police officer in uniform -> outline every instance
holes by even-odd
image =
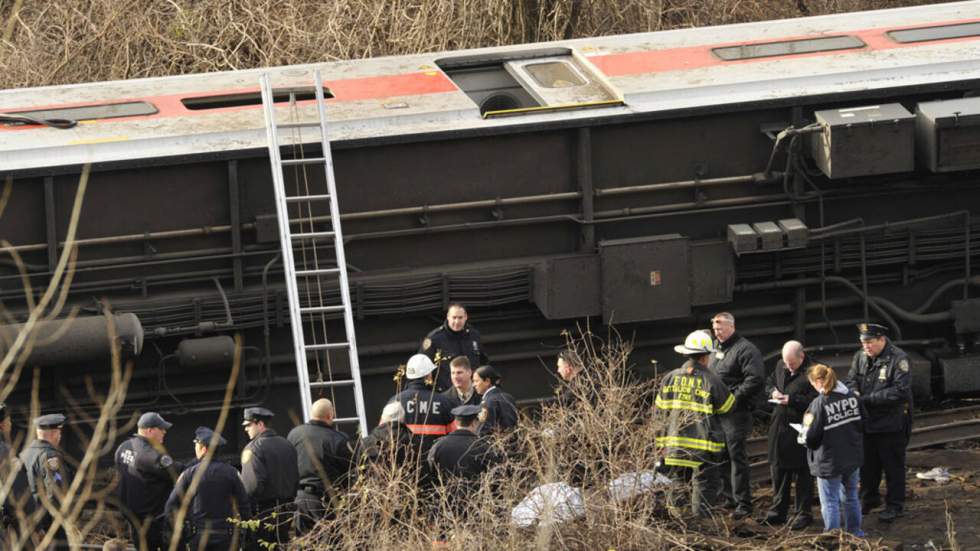
[[[807,372],[812,363],[800,342],[792,340],[785,343],[782,349],[782,356],[768,380],[766,387],[770,402],[775,403],[768,433],[768,452],[773,488],[773,501],[765,519],[767,523],[775,525],[785,523],[789,509],[791,489],[795,483],[795,520],[791,528],[795,530],[803,529],[811,524],[814,480],[810,472],[804,447],[797,442],[798,433],[790,424],[802,424],[803,416],[810,404],[817,396],[817,392],[808,380]]]
[[[726,446],[725,460],[721,467],[725,499],[735,506],[734,518],[738,520],[752,514],[752,501],[750,479],[750,469],[746,447],[746,441],[752,429],[752,412],[758,400],[763,399],[765,372],[761,354],[756,346],[736,332],[734,316],[727,312],[721,312],[712,317],[712,330],[716,338],[715,350],[708,366],[729,388],[735,398],[735,406],[730,413],[722,419],[722,427],[725,433]]]
[[[236,517],[248,519],[250,510],[248,497],[238,472],[231,466],[212,457],[206,465],[203,461],[209,450],[225,444],[226,440],[207,427],[197,427],[194,438],[195,452],[198,462],[186,469],[180,476],[165,505],[165,513],[170,517],[179,510],[197,472],[203,468],[196,491],[191,498],[187,511],[184,524],[190,529],[183,533],[184,538],[190,540],[188,547],[189,551],[207,550],[212,551],[224,551],[237,548],[236,542],[240,541],[239,529],[227,520]]]
[[[30,491],[26,473],[10,446],[12,425],[9,412],[5,404],[0,402],[0,485],[6,485],[8,476],[12,476],[13,480],[6,498],[0,505],[0,532],[4,541],[0,541],[0,549],[4,548],[4,543],[8,544],[8,548],[13,549],[17,547],[16,543],[21,537],[17,515],[18,511],[25,515],[29,515],[34,512],[34,503]]]
[[[137,424],[138,432],[119,446],[115,454],[120,502],[130,512],[126,516],[132,527],[131,540],[143,548],[153,551],[166,548],[162,515],[166,501],[172,490],[176,479],[183,467],[174,461],[163,446],[165,435],[172,425],[155,412],[147,412],[140,417]]]
[[[243,425],[251,440],[245,447],[242,454],[242,480],[257,516],[262,520],[257,535],[258,542],[278,543],[283,548],[288,541],[291,515],[282,514],[292,509],[298,485],[298,459],[296,448],[267,424],[275,414],[271,411],[261,407],[245,408]],[[278,513],[273,517],[272,512]]]
[[[494,457],[488,445],[478,437],[479,425],[478,417],[482,407],[474,405],[461,405],[451,410],[458,428],[449,434],[437,440],[429,452],[427,462],[432,470],[442,475],[461,477],[469,479],[476,479],[494,463]]]
[[[309,531],[318,519],[322,518],[332,510],[331,502],[344,492],[351,467],[353,452],[349,437],[334,427],[335,409],[329,399],[319,399],[312,404],[310,421],[292,429],[286,438],[296,449],[298,460],[299,488],[295,497],[297,534],[303,534]]]
[[[458,303],[451,303],[447,311],[446,321],[440,326],[428,333],[422,342],[419,352],[428,356],[436,366],[435,387],[440,392],[445,391],[451,387],[449,364],[454,357],[465,356],[469,359],[471,366],[479,366],[488,363],[488,359],[482,348],[480,333],[467,323],[468,315],[464,306]]]
[[[423,459],[436,439],[449,433],[453,420],[450,411],[453,406],[449,399],[437,392],[433,386],[436,367],[429,357],[423,354],[416,354],[411,357],[406,365],[405,377],[407,382],[401,391],[388,401],[400,403],[405,413],[404,422],[412,435],[413,448]]]
[[[512,395],[503,391],[499,386],[502,376],[491,366],[487,365],[479,368],[473,373],[474,387],[482,397],[481,404],[482,409],[479,419],[481,423],[480,436],[486,436],[496,432],[507,431],[516,427],[518,422],[518,415],[516,402]]]
[[[60,502],[71,481],[71,474],[60,446],[62,431],[66,418],[63,414],[49,414],[35,418],[36,438],[21,454],[20,458],[26,472],[30,490],[34,500],[35,509],[43,509],[45,500],[53,507],[61,507]],[[54,536],[55,547],[67,549],[67,536],[62,525]],[[38,527],[46,531],[51,527],[52,519],[50,515],[45,515],[39,522]]]
[[[884,522],[891,522],[904,514],[906,448],[911,430],[911,414],[912,400],[910,366],[907,354],[887,339],[888,328],[876,324],[864,323],[858,325],[862,350],[854,354],[846,386],[856,393],[867,413],[864,441],[864,464],[860,472],[862,508],[865,515],[881,504],[879,489],[883,469],[887,484],[886,508],[878,518]]]

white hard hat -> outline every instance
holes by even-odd
[[[435,370],[437,368],[429,357],[423,354],[416,354],[411,357],[408,362],[406,368],[406,378],[410,380],[419,379],[423,378]]]
[[[674,350],[680,354],[689,355],[706,354],[714,351],[714,347],[712,337],[707,331],[701,330],[697,330],[688,335],[683,345],[675,345]]]

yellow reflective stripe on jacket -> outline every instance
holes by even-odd
[[[721,442],[716,442],[708,440],[679,436],[663,436],[656,438],[656,443],[663,447],[676,447],[701,450],[712,452],[718,452],[724,449],[725,444]]]
[[[684,400],[666,400],[658,396],[655,401],[657,407],[663,409],[675,409],[693,411],[703,413],[711,414],[714,413],[710,404],[706,404]]]
[[[670,466],[678,466],[694,468],[700,467],[702,464],[702,462],[684,459],[669,457],[664,458],[664,464]]]
[[[734,395],[730,394],[729,393],[729,397],[721,407],[715,410],[715,414],[724,414],[731,410],[734,405],[735,401]]]

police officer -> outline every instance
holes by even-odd
[[[10,446],[12,425],[8,409],[4,403],[0,402],[0,485],[6,485],[9,476],[14,478],[6,498],[0,505],[0,532],[4,541],[0,543],[0,548],[4,548],[4,543],[8,544],[10,549],[19,548],[18,542],[21,537],[16,514],[21,511],[25,516],[34,513],[34,503],[30,491],[26,473]]]
[[[212,456],[208,462],[203,462],[209,450],[225,444],[226,440],[207,427],[197,427],[194,438],[195,456],[199,461],[182,472],[163,509],[168,516],[174,515],[180,508],[198,471],[203,469],[196,490],[191,496],[184,523],[189,529],[189,533],[183,533],[184,537],[191,539],[188,549],[193,551],[204,550],[223,551],[237,547],[234,542],[239,541],[238,527],[227,520],[235,518],[248,519],[250,510],[248,497],[238,472],[231,466]]]
[[[183,467],[174,461],[163,446],[165,435],[172,425],[155,412],[146,412],[138,419],[137,433],[120,445],[115,452],[115,463],[117,468],[119,500],[129,512],[126,516],[132,528],[132,541],[140,543],[139,548],[153,551],[166,548],[162,515],[166,501],[172,490],[176,479]]]
[[[364,465],[368,463],[377,464],[389,467],[402,465],[412,452],[412,434],[405,422],[405,410],[400,402],[390,402],[383,408],[379,425],[371,430],[370,434],[359,442],[355,453],[357,465]]]
[[[735,405],[731,413],[723,418],[721,422],[725,434],[726,456],[721,468],[725,500],[735,507],[734,519],[740,519],[750,515],[752,511],[752,502],[750,480],[750,469],[745,443],[752,429],[752,412],[756,401],[763,397],[765,378],[765,372],[761,354],[756,346],[736,332],[734,315],[722,311],[712,318],[712,330],[716,338],[715,349],[708,367],[724,382],[735,397]]]
[[[802,424],[803,416],[813,399],[817,397],[817,392],[807,379],[807,372],[812,363],[800,342],[792,340],[785,343],[782,349],[782,356],[768,380],[766,387],[770,402],[774,403],[768,435],[768,452],[773,488],[773,501],[765,519],[768,524],[785,524],[789,510],[791,490],[795,482],[795,520],[791,527],[795,530],[804,529],[812,523],[813,479],[808,466],[805,450],[797,441],[798,433],[790,424]]]
[[[473,368],[469,359],[465,356],[456,356],[450,363],[450,370],[452,387],[442,392],[455,406],[462,405],[478,405],[480,402],[480,396],[476,392],[472,385],[472,378]]]
[[[481,423],[480,436],[486,436],[495,432],[507,431],[516,427],[518,422],[517,404],[512,395],[505,392],[499,387],[502,377],[492,366],[486,365],[475,370],[473,378],[474,388],[482,397],[481,404],[482,410],[479,417]]]
[[[30,490],[34,500],[35,509],[43,509],[45,501],[52,507],[58,508],[71,481],[71,473],[62,451],[59,446],[62,438],[62,428],[67,419],[63,414],[48,414],[36,418],[34,422],[36,429],[36,439],[21,453],[20,458],[26,472]],[[54,541],[57,548],[68,548],[67,537],[63,526],[60,526],[54,536]],[[50,529],[52,519],[50,515],[45,514],[38,523],[39,528],[46,531]]]
[[[416,354],[411,357],[406,365],[405,377],[407,382],[401,391],[388,401],[400,403],[405,413],[404,421],[412,436],[413,449],[424,459],[435,439],[449,433],[453,419],[450,412],[453,406],[449,399],[435,391],[433,378],[436,367],[429,357],[423,354]]]
[[[725,447],[725,439],[720,420],[733,409],[735,399],[725,383],[707,367],[714,348],[711,337],[706,331],[695,331],[688,335],[683,344],[674,347],[676,352],[686,357],[685,363],[665,376],[655,401],[656,410],[666,413],[667,434],[656,438],[656,445],[664,450],[663,463],[679,478],[687,478],[689,473],[692,481],[692,508],[695,515],[708,516],[716,503],[722,475],[717,466],[719,455]]]
[[[312,404],[310,421],[292,429],[286,438],[296,449],[298,460],[299,488],[295,497],[297,534],[303,534],[309,531],[318,519],[322,518],[334,508],[330,504],[345,488],[352,461],[353,451],[349,437],[334,427],[335,409],[329,399],[319,399]]]
[[[437,390],[441,392],[451,387],[450,375],[448,367],[451,360],[458,356],[466,356],[469,360],[471,366],[485,365],[489,361],[482,348],[480,332],[467,323],[468,315],[464,306],[458,303],[451,303],[447,311],[446,321],[440,326],[429,332],[423,340],[420,347],[419,352],[428,356],[434,363],[438,371],[435,377],[435,385]]]
[[[257,535],[258,542],[277,543],[283,548],[288,541],[290,515],[281,514],[292,509],[298,485],[298,460],[296,448],[267,425],[274,415],[273,411],[260,407],[245,408],[243,425],[251,440],[245,447],[241,456],[243,482],[257,516],[262,520]]]
[[[863,511],[866,515],[880,504],[879,486],[883,469],[887,484],[886,508],[878,518],[884,522],[891,522],[904,514],[906,448],[911,430],[911,410],[912,402],[910,369],[908,355],[887,339],[888,328],[877,324],[863,323],[858,325],[860,340],[863,349],[854,355],[848,377],[847,386],[857,394],[867,413],[864,441],[865,460],[860,474]]]
[[[451,410],[458,428],[449,434],[437,440],[429,452],[427,461],[431,469],[439,474],[473,479],[477,478],[493,464],[495,458],[486,442],[478,438],[479,424],[478,418],[482,407],[474,405],[460,405]]]

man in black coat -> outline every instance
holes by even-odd
[[[473,479],[477,478],[493,464],[494,457],[487,443],[479,438],[477,434],[479,427],[478,417],[482,407],[475,405],[462,405],[453,409],[451,413],[455,417],[458,428],[449,434],[437,440],[428,453],[427,461],[431,469],[444,477],[451,476]]]
[[[750,515],[752,511],[752,502],[750,480],[750,469],[745,442],[752,430],[752,412],[757,401],[763,397],[765,378],[765,372],[761,354],[756,346],[736,332],[734,315],[722,311],[712,318],[712,329],[717,341],[715,350],[708,366],[729,388],[735,399],[735,405],[732,411],[721,419],[726,442],[726,459],[721,465],[725,499],[735,506],[734,519],[740,519]]]
[[[349,437],[334,426],[335,413],[333,404],[327,399],[319,399],[312,404],[310,421],[292,429],[286,439],[295,447],[298,458],[299,489],[296,494],[296,529],[298,534],[304,534],[311,529],[317,520],[326,517],[334,506],[333,502],[345,489],[352,462],[353,452]]]
[[[4,403],[0,403],[0,484],[7,485],[8,476],[14,477],[5,500],[0,503],[0,536],[3,540],[0,544],[0,548],[4,548],[5,544],[11,549],[19,547],[17,543],[22,537],[22,528],[17,521],[17,513],[21,511],[25,516],[34,513],[34,503],[30,491],[26,473],[24,469],[19,463],[10,445],[12,426],[9,411]]]
[[[912,399],[910,366],[907,354],[887,338],[888,329],[880,325],[866,323],[858,325],[862,349],[854,355],[846,384],[859,398],[867,414],[864,429],[864,462],[860,477],[862,508],[865,515],[880,504],[879,485],[884,470],[887,486],[886,507],[879,517],[882,522],[891,522],[904,514],[906,448],[911,431],[911,417]]]
[[[400,402],[391,402],[385,406],[382,412],[379,425],[372,430],[369,435],[359,442],[355,453],[357,465],[378,464],[385,466],[400,466],[413,459],[412,453],[412,433],[404,422],[405,418],[405,411]]]
[[[241,459],[242,467],[241,475],[243,483],[257,516],[262,520],[257,535],[257,546],[261,546],[261,542],[277,543],[283,548],[288,540],[291,515],[282,514],[292,510],[298,484],[298,460],[296,448],[267,424],[275,414],[263,407],[245,408],[243,425],[251,440],[244,448]]]
[[[44,509],[45,500],[54,508],[59,508],[73,477],[60,445],[62,438],[62,430],[67,418],[62,414],[48,414],[35,418],[34,423],[36,430],[36,439],[21,453],[20,458],[26,473],[30,490],[34,499],[35,510]],[[53,537],[55,549],[69,549],[65,526],[59,526]],[[53,520],[49,514],[45,513],[38,523],[37,527],[46,532],[51,528]]]
[[[795,480],[796,494],[794,513],[796,518],[791,528],[795,530],[804,529],[812,523],[812,508],[814,483],[806,458],[805,448],[797,442],[798,432],[790,426],[791,423],[802,424],[804,414],[817,393],[807,379],[807,370],[812,363],[800,342],[791,340],[785,343],[782,349],[782,357],[767,382],[766,390],[771,402],[775,404],[768,433],[768,451],[773,487],[773,501],[764,521],[770,524],[786,523],[790,502],[791,489]]]
[[[426,355],[433,361],[437,370],[434,377],[436,391],[442,392],[451,387],[449,364],[454,357],[465,356],[469,359],[472,368],[485,364],[489,361],[483,350],[479,331],[468,324],[468,315],[464,305],[457,303],[451,303],[448,308],[445,322],[428,333],[422,342],[418,352]]]
[[[193,480],[199,470],[203,469],[195,492],[190,498],[183,524],[188,529],[182,533],[182,539],[190,541],[189,550],[223,551],[238,547],[232,543],[241,540],[236,526],[227,520],[235,518],[248,519],[250,510],[248,497],[238,472],[231,466],[212,457],[205,466],[204,461],[209,449],[215,448],[227,442],[208,427],[198,427],[194,437],[195,452],[198,462],[187,468],[180,476],[164,507],[165,514],[172,517],[180,508],[189,491]]]
[[[138,419],[137,433],[118,446],[115,454],[118,482],[118,493],[121,504],[129,511],[126,517],[132,529],[131,539],[139,548],[154,551],[166,548],[162,515],[165,503],[183,466],[176,463],[163,446],[165,435],[172,425],[155,412],[146,412]]]

